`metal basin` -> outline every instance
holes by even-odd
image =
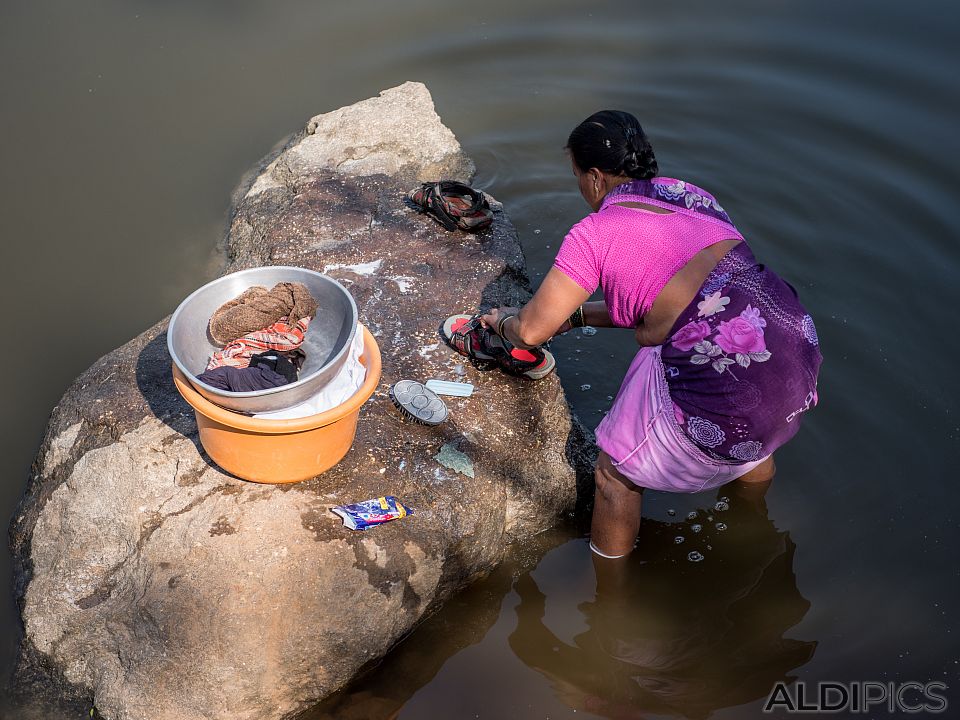
[[[168,349],[175,364],[202,396],[216,404],[235,411],[250,414],[278,410],[297,404],[314,395],[335,376],[347,358],[356,330],[358,321],[356,304],[347,290],[336,281],[315,271],[289,266],[271,266],[240,271],[217,279],[198,289],[184,300],[171,317],[167,334]],[[198,380],[197,376],[205,370],[210,356],[221,347],[213,342],[208,333],[209,319],[218,307],[256,284],[270,288],[279,282],[302,282],[319,304],[316,316],[311,322],[302,347],[307,356],[298,381],[281,387],[251,392],[228,392],[216,389]]]

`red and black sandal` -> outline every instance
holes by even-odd
[[[476,232],[491,225],[493,218],[493,213],[484,194],[462,183],[454,181],[440,181],[432,183],[425,183],[419,188],[409,193],[407,198],[420,212],[427,213],[448,230],[460,229],[470,232]]]
[[[553,354],[540,347],[528,349],[517,348],[483,326],[478,315],[473,316],[462,314],[449,317],[440,328],[440,333],[445,342],[454,350],[472,360],[488,363],[494,363],[507,373],[538,381],[555,370],[556,363]]]

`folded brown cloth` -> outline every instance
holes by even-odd
[[[218,345],[225,345],[249,333],[263,329],[286,317],[290,326],[294,325],[302,318],[313,317],[319,306],[303,283],[277,283],[270,291],[262,286],[253,286],[234,299],[224,304],[216,310],[209,322],[209,334]]]

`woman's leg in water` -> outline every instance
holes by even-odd
[[[776,468],[773,455],[771,454],[765,460],[745,474],[737,478],[736,481],[748,483],[759,483],[768,482],[772,480],[776,472]]]
[[[642,488],[636,485],[623,475],[613,466],[610,457],[601,450],[595,468],[595,483],[596,487],[591,529],[591,542],[594,548],[605,556],[619,557],[628,554],[634,547],[639,530],[641,515]]]
[[[722,487],[718,491],[718,498],[727,489],[749,503],[758,511],[766,512],[764,497],[776,473],[776,469],[773,454],[763,462],[742,476]]]
[[[595,497],[591,528],[591,545],[600,553],[594,552],[594,563],[599,575],[614,571],[613,565],[620,566],[620,562],[611,562],[629,554],[635,546],[641,520],[642,488],[634,484],[614,467],[609,456],[601,450],[595,468]],[[737,486],[739,495],[760,504],[776,472],[774,460],[771,455],[767,460],[726,486]]]
[[[597,581],[597,596],[613,593],[615,597],[624,584],[626,577],[627,557],[635,546],[641,519],[641,499],[642,489],[634,484],[614,467],[608,455],[601,450],[595,468],[595,482],[596,488],[591,529],[592,559]]]

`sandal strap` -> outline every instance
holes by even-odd
[[[486,203],[486,199],[484,194],[463,183],[456,181],[441,181],[437,184],[439,187],[439,191],[442,196],[453,195],[470,198],[471,203],[469,207],[465,209],[455,209],[455,215],[466,216],[474,214],[482,209]]]
[[[425,196],[429,209],[433,211],[435,217],[446,229],[451,231],[457,229],[457,219],[448,211],[449,205],[443,198],[442,182],[438,182],[431,184],[424,184]]]
[[[527,350],[534,356],[534,360],[521,360],[513,356],[511,352],[505,350],[502,356],[498,356],[497,360],[502,369],[512,374],[522,374],[542,364],[545,358],[545,352],[539,347]]]
[[[464,355],[471,356],[473,352],[474,335],[481,327],[478,315],[465,322],[456,330],[452,332],[449,341],[457,351]],[[478,345],[480,339],[477,337]]]

